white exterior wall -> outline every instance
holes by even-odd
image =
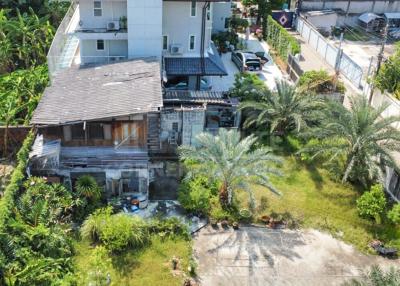
[[[350,1],[350,5],[348,10],[349,1],[311,1],[303,0],[301,6],[303,10],[311,10],[334,9],[340,9],[346,12],[350,13],[361,14],[367,12],[371,12],[375,13],[380,14],[387,12],[400,12],[400,1],[378,1],[380,0],[372,1]]]
[[[172,44],[178,44],[182,46],[184,56],[200,56],[200,53],[202,18],[202,9],[205,2],[198,2],[197,5],[196,16],[191,18],[191,2],[171,2],[167,1],[163,3],[163,12],[162,31],[162,35],[168,35],[169,46]],[[206,22],[205,49],[205,52],[209,46],[211,39],[211,34],[213,14],[213,3],[211,3],[211,20]],[[195,35],[195,47],[194,51],[189,51],[189,35]]]
[[[225,19],[228,18],[232,17],[231,2],[231,1],[228,2],[214,3],[213,14],[213,29],[212,27],[213,33],[214,33],[227,30],[225,27]]]
[[[82,64],[93,63],[104,63],[109,61],[113,57],[123,57],[127,58],[128,54],[128,41],[124,40],[109,40],[104,41],[105,49],[101,51],[97,49],[97,40],[80,40],[80,48],[81,62]]]
[[[109,21],[119,21],[122,16],[127,16],[127,1],[120,1],[102,0],[102,16],[94,16],[94,1],[90,0],[80,0],[79,3],[80,16],[80,20],[82,24],[79,28],[89,29],[92,28],[106,28]]]
[[[162,43],[162,14],[163,0],[127,0],[128,18],[128,54],[129,58],[152,56],[161,57]]]

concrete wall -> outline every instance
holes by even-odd
[[[192,18],[190,14],[191,10],[191,2],[163,2],[163,8],[162,35],[168,35],[169,45],[174,44],[178,44],[182,46],[184,56],[199,56],[200,54],[201,33],[202,19],[202,8],[205,2],[198,2],[197,5],[196,16]],[[211,4],[211,16],[210,21],[207,21],[206,26],[205,48],[207,49],[211,40],[212,18],[212,12],[213,4]],[[190,52],[189,48],[189,35],[195,35],[195,50]]]
[[[319,30],[330,31],[332,26],[336,26],[338,18],[337,14],[336,13],[332,13],[332,14],[321,15],[317,15],[313,16],[305,14],[303,15],[305,18],[307,20],[315,27]]]
[[[161,57],[162,45],[162,18],[163,0],[127,0],[128,18],[128,54],[129,58],[149,56],[154,56]]]
[[[225,20],[226,18],[230,18],[232,16],[231,5],[231,1],[225,3],[224,2],[220,3],[214,3],[213,14],[213,21],[212,25],[213,25],[212,29],[213,33],[215,33],[221,31],[226,31],[225,24]]]
[[[302,0],[302,10],[311,10],[334,9],[340,9],[347,13],[352,13],[361,14],[367,12],[373,12],[379,14],[387,12],[400,12],[400,1],[391,1],[387,0],[381,1],[377,0],[373,1],[349,0],[350,1],[330,1]]]
[[[77,28],[88,28],[86,29],[95,28],[107,28],[107,22],[112,21],[117,21],[123,16],[127,16],[127,1],[102,1],[102,16],[94,16],[94,12],[93,8],[94,8],[93,0],[80,0],[79,3],[80,15],[80,19],[82,24],[83,25]]]
[[[107,62],[113,59],[110,57],[128,57],[128,41],[124,40],[104,40],[105,45],[105,49],[101,51],[97,49],[97,40],[80,40],[80,50],[81,60],[82,64],[93,63],[103,63]]]

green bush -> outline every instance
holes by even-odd
[[[17,194],[21,187],[25,178],[25,173],[27,166],[29,155],[30,149],[34,139],[34,133],[31,131],[28,135],[24,141],[22,146],[17,155],[17,165],[12,174],[11,179],[9,184],[5,189],[3,198],[0,201],[0,233],[3,233],[9,218],[15,205],[15,195]]]
[[[232,29],[233,30],[237,32],[238,31],[242,31],[249,26],[249,22],[246,19],[240,18],[234,16],[229,20],[229,24]]]
[[[250,73],[235,73],[235,79],[234,84],[230,91],[231,96],[239,98],[242,101],[258,101],[263,100],[268,89],[264,82],[256,74]]]
[[[293,36],[289,34],[287,30],[284,28],[270,16],[268,16],[266,41],[272,46],[283,60],[287,62],[288,55],[289,53],[293,55],[300,53],[300,45],[297,40]]]
[[[118,252],[130,247],[141,247],[149,241],[149,237],[148,226],[141,218],[121,213],[117,214],[112,214],[112,207],[108,207],[96,211],[86,219],[81,228],[81,234],[83,238],[89,239],[93,242],[100,242],[109,250],[113,252]]]
[[[84,175],[79,177],[76,183],[75,187],[77,195],[78,196],[76,206],[74,210],[74,220],[78,222],[82,221],[90,214],[97,209],[103,207],[101,200],[102,192],[102,188],[97,184],[96,179],[89,175]]]
[[[400,203],[396,203],[391,210],[387,213],[387,217],[395,224],[400,224]]]
[[[343,82],[336,79],[334,75],[333,76],[329,75],[327,71],[323,70],[316,71],[315,70],[309,71],[303,73],[299,79],[298,86],[302,91],[309,91],[317,93],[323,93],[334,92],[345,93],[346,90]]]
[[[202,176],[198,176],[190,180],[182,182],[179,188],[178,195],[178,200],[186,211],[200,215],[205,215],[209,212],[210,206],[210,197],[217,192],[215,184],[213,185],[209,183],[208,178]]]
[[[364,193],[357,201],[357,207],[359,215],[364,218],[372,218],[379,222],[380,222],[380,215],[384,212],[386,204],[386,200],[382,185],[378,184],[372,186],[370,191]]]
[[[168,237],[170,238],[181,237],[185,239],[189,239],[190,238],[190,234],[187,225],[182,222],[182,221],[175,217],[171,217],[173,218],[162,219],[158,219],[151,221],[148,225],[151,234],[156,234],[163,238]]]

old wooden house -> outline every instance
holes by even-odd
[[[144,207],[149,197],[153,199],[174,199],[180,174],[176,150],[180,144],[196,144],[196,135],[201,132],[211,132],[215,134],[219,128],[234,128],[238,126],[239,120],[236,100],[221,92],[205,91],[163,91],[160,63],[157,58],[143,58],[109,64],[78,66],[61,71],[53,77],[51,86],[47,88],[33,116],[32,123],[37,128],[37,136],[31,156],[31,173],[56,178],[73,186],[76,179],[83,174],[89,174],[95,177],[99,184],[104,187],[107,196],[138,196]]]

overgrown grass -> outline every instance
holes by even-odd
[[[400,229],[384,221],[381,225],[376,225],[371,221],[360,218],[357,213],[356,204],[356,200],[360,195],[359,191],[350,185],[344,185],[330,179],[330,174],[325,170],[306,165],[298,161],[292,156],[285,156],[282,171],[285,175],[281,177],[273,177],[272,182],[283,195],[279,196],[273,194],[263,187],[255,186],[255,196],[258,204],[263,196],[268,201],[265,210],[257,209],[257,216],[273,212],[280,213],[288,212],[296,220],[300,221],[301,226],[305,228],[314,228],[330,232],[332,235],[354,245],[361,251],[369,251],[368,244],[372,239],[377,238],[381,239],[388,245],[396,246],[400,248]],[[240,194],[240,201],[247,202],[247,198],[244,194]]]
[[[348,28],[346,32],[344,34],[344,38],[349,41],[367,41],[372,40],[371,36],[370,36],[364,31],[358,28],[351,27],[353,28]]]
[[[167,286],[182,285],[192,252],[191,242],[180,238],[172,239],[162,239],[156,236],[153,236],[151,244],[139,250],[130,249],[116,255],[110,255],[111,261],[108,266],[108,271],[111,277],[111,285],[150,285]],[[84,285],[85,277],[91,270],[89,266],[89,262],[94,249],[85,239],[76,243],[76,254],[74,258],[74,262],[77,269],[78,285]],[[174,256],[179,258],[179,262],[178,271],[172,272],[171,260]]]

